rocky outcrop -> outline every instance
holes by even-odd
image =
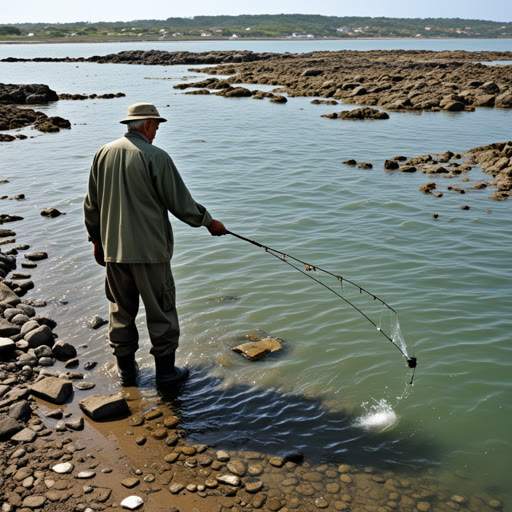
[[[369,107],[360,108],[352,110],[344,111],[337,113],[323,115],[320,117],[325,117],[333,119],[362,120],[372,120],[389,119],[389,115],[381,110]]]
[[[0,104],[18,104],[22,105],[29,104],[44,104],[53,101],[57,101],[59,98],[56,92],[50,89],[47,85],[41,84],[0,84]]]

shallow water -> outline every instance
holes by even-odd
[[[26,298],[46,298],[50,303],[45,311],[59,322],[59,337],[77,345],[86,344],[79,359],[100,361],[89,377],[107,389],[118,389],[104,328],[94,332],[85,325],[94,314],[107,315],[101,269],[95,265],[82,223],[81,209],[91,159],[100,145],[124,133],[118,121],[135,101],[153,101],[169,122],[161,126],[155,142],[172,156],[194,196],[231,230],[353,280],[397,309],[408,354],[419,358],[413,387],[409,386],[410,372],[403,357],[370,323],[332,294],[258,248],[231,237],[217,239],[174,221],[176,248],[173,262],[183,336],[178,361],[194,367],[181,399],[183,422],[193,441],[273,452],[297,448],[316,461],[337,461],[348,458],[356,463],[391,466],[397,470],[435,468],[435,476],[461,492],[490,493],[511,503],[508,472],[511,458],[510,342],[512,294],[510,202],[491,202],[486,190],[472,190],[464,195],[447,193],[440,199],[418,193],[418,187],[430,180],[426,175],[386,173],[383,160],[401,154],[412,157],[430,152],[462,152],[476,146],[510,139],[511,111],[483,108],[471,113],[392,113],[388,122],[341,122],[320,118],[338,107],[310,104],[311,98],[291,98],[285,106],[257,100],[184,95],[171,88],[175,83],[204,76],[187,70],[188,66],[165,67],[55,63],[0,63],[0,83],[45,83],[59,93],[125,92],[127,97],[109,100],[61,101],[39,109],[71,120],[73,128],[46,135],[28,128],[21,131],[36,138],[1,145],[2,175],[1,195],[27,194],[25,202],[3,200],[1,212],[22,215],[26,220],[6,226],[19,232],[18,243],[30,243],[33,250],[47,250],[51,257],[32,273],[36,288]],[[0,56],[86,56],[128,49],[128,45],[0,45]],[[410,41],[351,42],[353,49],[411,47],[433,49],[511,49],[511,41]],[[230,350],[249,333],[267,333],[284,339],[285,351],[252,364]],[[313,43],[267,42],[243,44],[243,48],[270,51],[349,48],[322,41]],[[347,287],[343,293],[386,328],[394,323],[376,302]],[[147,335],[140,315],[142,388],[151,394],[153,374]],[[372,171],[349,167],[340,163],[350,158],[374,163]],[[38,212],[52,206],[68,213],[55,219],[43,219]],[[473,169],[469,185],[488,178]],[[189,43],[188,50],[204,51],[207,43]],[[459,180],[439,180],[439,186],[460,185]],[[233,45],[210,43],[212,50]],[[157,48],[176,49],[169,42]]]

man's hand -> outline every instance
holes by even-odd
[[[94,242],[94,257],[96,262],[100,265],[104,267],[106,266],[104,258],[104,253],[103,248],[100,242],[96,242],[95,244]]]
[[[207,228],[212,236],[221,236],[226,234],[226,229],[223,223],[217,220],[213,219],[209,226],[207,226]]]

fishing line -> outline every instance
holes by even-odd
[[[226,229],[226,233],[263,249],[271,255],[287,264],[307,277],[311,279],[330,291],[352,307],[371,323],[381,334],[399,350],[406,360],[409,367],[413,369],[413,372],[410,384],[412,384],[417,363],[417,357],[409,357],[405,351],[379,326],[373,320],[354,304],[335,290],[320,280],[319,272],[322,272],[337,279],[340,283],[341,289],[343,292],[343,284],[347,283],[358,289],[360,294],[364,293],[380,303],[395,315],[395,321],[398,322],[397,313],[389,304],[364,288],[349,280],[339,275],[335,274],[315,265],[312,265],[290,255],[277,250],[253,240],[247,238],[230,231]],[[314,277],[310,272],[314,272],[319,278]],[[304,266],[304,270],[297,265],[297,263]]]

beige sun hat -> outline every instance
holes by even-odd
[[[128,109],[127,115],[125,119],[119,122],[125,124],[135,120],[157,119],[161,122],[166,122],[167,120],[159,115],[159,112],[153,104],[141,102],[131,105]]]

